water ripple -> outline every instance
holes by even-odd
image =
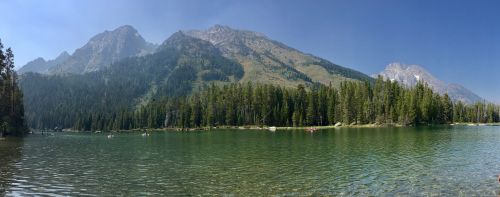
[[[165,133],[157,132],[146,139],[135,133],[118,134],[110,141],[105,134],[57,134],[52,137],[33,135],[22,141],[0,141],[0,163],[5,164],[0,166],[0,193],[10,196],[38,195],[61,196],[113,196],[117,195],[134,196],[181,196],[190,195],[211,196],[215,195],[232,196],[426,196],[496,196],[499,188],[495,177],[500,171],[500,128],[494,127],[471,128],[467,127],[440,127],[434,128],[352,129],[326,130],[311,134],[300,131],[275,132],[230,130],[220,131],[184,133],[177,132]]]

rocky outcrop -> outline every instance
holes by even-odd
[[[434,76],[429,72],[422,67],[417,65],[406,65],[399,63],[392,63],[387,66],[385,70],[375,75],[371,75],[376,78],[378,74],[379,75],[386,79],[393,81],[396,81],[406,86],[411,87],[415,86],[419,82],[424,82],[428,84],[433,90],[441,94],[447,93],[453,100],[460,101],[470,104],[477,102],[485,100],[473,93],[473,92],[458,84],[447,84]]]

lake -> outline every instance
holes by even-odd
[[[373,195],[478,196],[498,196],[500,189],[497,177],[500,172],[500,127],[479,126],[475,127],[461,126],[439,126],[441,127],[332,129],[309,133],[300,130],[292,131],[218,130],[194,132],[154,132],[150,137],[144,137],[139,133],[120,133],[109,139],[103,134],[77,133],[54,133],[50,135],[34,134],[22,140],[16,139],[0,140],[0,195],[20,195],[105,196],[113,195],[140,196],[148,195],[159,196],[191,195],[256,196],[300,196],[309,195],[360,196]]]

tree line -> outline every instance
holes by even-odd
[[[92,113],[80,117],[73,127],[78,130],[121,130],[147,128],[186,128],[224,126],[264,125],[273,126],[318,126],[333,125],[339,123],[346,125],[367,124],[388,124],[411,125],[445,124],[455,122],[465,122],[486,123],[499,122],[499,106],[487,103],[465,104],[459,101],[454,103],[447,94],[441,95],[435,92],[424,83],[419,83],[415,86],[409,88],[382,78],[378,77],[374,83],[366,82],[344,81],[338,88],[317,84],[311,88],[300,85],[296,88],[287,88],[269,84],[235,83],[218,86],[213,84],[202,90],[197,91],[188,96],[172,97],[163,97],[135,110],[128,108],[112,113]]]
[[[177,97],[191,94],[194,85],[204,85],[214,81],[225,83],[238,80],[244,75],[242,66],[233,61],[226,58],[215,47],[205,46],[211,43],[197,39],[192,42],[181,36],[178,41],[174,39],[169,41],[185,43],[178,48],[173,45],[163,45],[156,53],[143,56],[126,58],[114,63],[105,69],[83,74],[47,75],[32,73],[23,74],[20,78],[20,84],[24,94],[24,101],[28,126],[36,129],[69,128],[74,127],[75,123],[79,119],[93,113],[100,114],[107,116],[112,113],[119,113],[122,109],[133,108],[148,103],[153,99],[159,99],[165,96]]]
[[[18,86],[16,73],[14,69],[14,56],[11,48],[7,48],[4,52],[4,47],[0,39],[0,137],[7,135],[21,135],[25,134],[28,130],[26,126],[24,118],[23,95]]]

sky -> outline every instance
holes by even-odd
[[[500,11],[500,1],[490,0],[467,1],[453,0],[331,0],[327,1],[257,0],[238,1],[214,0],[207,1],[181,0],[51,0],[0,0],[1,17],[0,24],[0,37],[5,46],[13,49],[17,68],[38,57],[52,59],[62,52],[67,51],[71,54],[76,49],[82,46],[93,36],[105,30],[112,30],[125,24],[134,26],[147,41],[159,44],[176,31],[188,29],[205,29],[216,24],[227,25],[234,28],[260,32],[273,39],[305,52],[327,59],[334,63],[370,74],[379,73],[388,64],[395,62],[420,65],[442,80],[448,83],[458,83],[490,101],[500,103]]]

